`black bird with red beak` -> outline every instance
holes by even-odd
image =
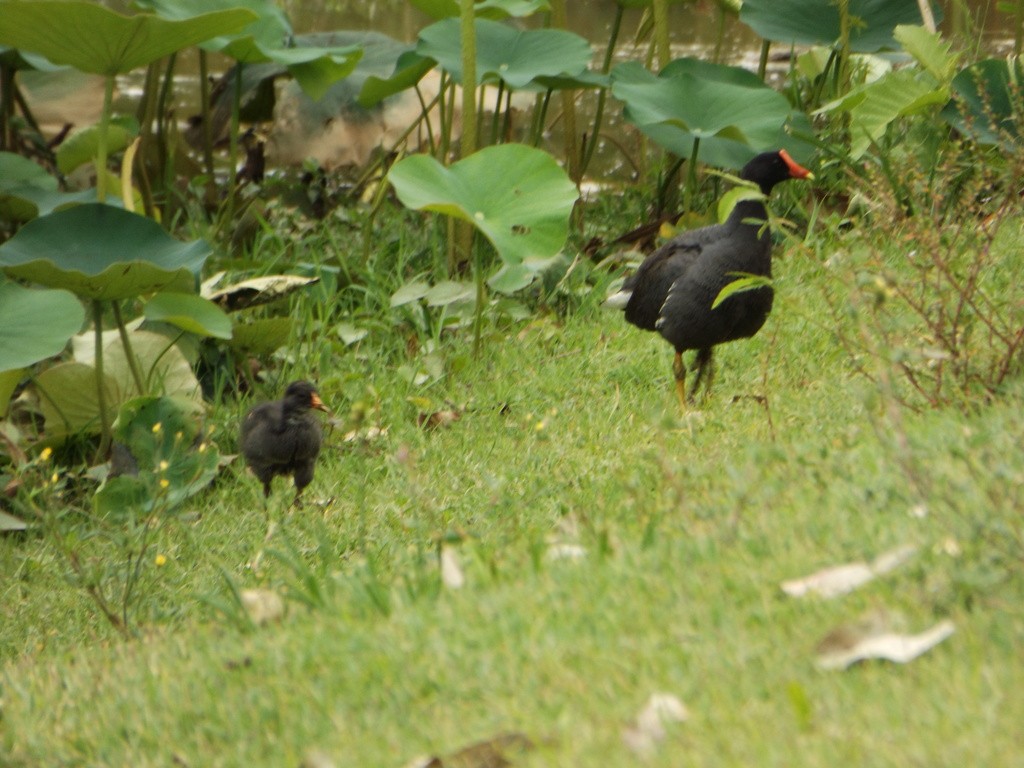
[[[753,336],[763,326],[773,304],[773,289],[767,285],[732,294],[712,310],[713,304],[723,288],[744,275],[771,276],[771,240],[767,225],[768,215],[762,198],[739,201],[724,223],[681,233],[650,254],[616,294],[608,298],[606,305],[624,310],[627,321],[645,330],[656,331],[674,346],[676,351],[673,368],[678,396],[685,410],[687,400],[692,402],[701,383],[709,392],[713,375],[712,350],[717,344]],[[741,177],[758,185],[766,197],[776,184],[791,179],[813,179],[812,173],[794,161],[785,150],[757,154],[741,171]],[[696,378],[688,397],[685,388],[686,369],[682,360],[682,352],[696,349]]]
[[[303,490],[313,479],[315,463],[320,451],[322,435],[320,424],[309,412],[313,409],[329,412],[311,383],[297,380],[289,385],[282,399],[257,405],[246,414],[241,427],[241,449],[248,466],[262,483],[265,497],[270,497],[272,479],[278,475],[293,476],[296,493],[294,503],[298,503]]]

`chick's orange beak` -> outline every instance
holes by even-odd
[[[812,172],[795,162],[789,154],[784,150],[780,150],[779,155],[785,163],[789,169],[791,178],[813,180],[814,177]]]
[[[310,408],[317,409],[323,411],[327,413],[331,413],[325,405],[320,398],[316,392],[312,392],[310,399]]]

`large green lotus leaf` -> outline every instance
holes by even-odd
[[[314,47],[265,49],[267,58],[285,66],[306,94],[315,101],[320,99],[334,83],[350,75],[354,70],[362,54],[362,49],[357,46],[343,46],[327,50]]]
[[[435,211],[471,222],[487,237],[505,262],[518,263],[530,257],[546,257],[556,254],[564,245],[568,232],[568,218],[577,198],[577,190],[557,162],[546,153],[524,145],[505,144],[488,147],[446,168],[431,157],[420,155],[407,157],[392,167],[388,177],[403,204],[414,209]]]
[[[18,2],[4,2],[0,20],[0,43],[41,54],[54,63],[69,65],[82,71],[111,76],[128,72],[170,54],[216,36],[236,32],[254,20],[254,14],[237,7],[179,21],[164,19],[146,14],[126,16],[85,0],[22,0]]]
[[[37,393],[44,420],[45,442],[58,445],[68,437],[79,433],[96,434],[100,433],[100,423],[95,368],[80,362],[68,362],[56,365],[41,372],[33,379],[33,386]],[[118,402],[117,389],[110,377],[104,376],[104,390],[108,407],[116,408]]]
[[[1024,82],[1024,65],[1018,60],[1012,63],[1002,59],[987,59],[975,63],[960,71],[954,78],[951,84],[954,98],[942,111],[941,116],[948,123],[962,133],[983,144],[1004,145],[1007,149],[1017,151],[1020,135],[1019,128],[1021,117],[1018,111],[1020,103],[1020,83]]]
[[[251,61],[247,58],[235,56],[230,47],[246,41],[238,52],[244,54],[247,46],[274,48],[282,47],[293,32],[291,24],[285,12],[273,0],[136,0],[136,6],[152,11],[162,18],[182,21],[198,17],[211,11],[221,11],[234,8],[243,8],[251,14],[249,23],[240,28],[226,32],[218,32],[216,37],[204,39],[201,47],[210,50],[222,51],[239,61]]]
[[[250,64],[274,62],[286,68],[311,99],[318,100],[334,82],[351,74],[362,53],[360,46],[309,47],[296,44],[291,24],[283,10],[270,0],[141,0],[140,5],[153,10],[162,17],[177,20],[185,20],[213,10],[243,7],[254,15],[255,20],[237,34],[219,36],[202,43],[204,49],[222,52],[237,61]]]
[[[834,45],[840,36],[840,20],[838,4],[824,0],[744,0],[740,13],[740,20],[747,24],[762,38],[788,44],[794,43],[808,45]],[[918,0],[849,0],[849,12],[853,19],[850,34],[850,47],[851,51],[869,53],[884,49],[895,49],[899,47],[893,36],[893,30],[899,24],[920,24],[922,20]],[[941,19],[941,12],[935,8],[936,21]]]
[[[35,219],[24,226],[8,241],[0,246],[0,266],[10,275],[51,287],[68,289],[81,297],[104,300],[129,298],[163,289],[187,291],[194,290],[200,269],[211,252],[210,246],[202,240],[184,243],[174,239],[152,220],[116,207],[100,204],[83,204]]]
[[[16,154],[8,152],[0,152],[0,190],[16,185],[24,185],[36,187],[42,190],[51,191],[56,191],[58,187],[57,179],[50,174],[41,166],[31,160]]]
[[[936,87],[935,81],[930,78],[924,79],[911,70],[899,70],[889,73],[878,80],[856,89],[842,99],[825,106],[820,111],[847,111],[851,114],[850,131],[851,141],[850,158],[859,159],[868,148],[884,134],[889,125],[899,118],[938,108],[949,100],[949,90],[944,86]]]
[[[615,0],[616,4],[625,8],[645,8],[652,6],[652,0]],[[719,4],[732,10],[735,4],[735,10],[738,10],[738,6],[739,0],[719,0]],[[690,0],[669,0],[669,4],[675,4],[683,2],[687,2]]]
[[[550,10],[549,0],[484,0],[474,3],[474,12],[477,16],[486,18],[525,17],[542,10]],[[431,17],[437,19],[459,16],[460,10],[457,0],[410,0],[410,4]]]
[[[58,190],[57,180],[44,169],[32,161],[12,153],[0,152],[0,220],[24,222],[41,215],[45,215],[56,209],[85,202],[96,202],[95,189],[72,193],[63,193]]]
[[[30,289],[11,282],[0,283],[0,371],[22,368],[62,352],[70,338],[81,330],[85,316],[83,305],[72,293],[62,290]],[[0,412],[5,404],[0,402]]]
[[[147,320],[168,323],[187,332],[206,337],[230,339],[232,335],[232,324],[230,319],[218,305],[207,299],[195,294],[171,292],[162,292],[155,295],[146,302],[143,308],[143,313]]]
[[[131,373],[124,346],[119,335],[104,333],[104,350],[103,354],[104,374],[115,388],[115,406],[135,397],[156,394],[172,396],[191,403],[194,409],[201,410],[203,406],[201,387],[188,360],[173,338],[151,331],[134,330],[128,334],[130,347],[138,363],[144,386],[150,391],[140,392]],[[87,332],[74,340],[76,362],[95,365],[94,343],[93,332]]]
[[[681,58],[670,63],[658,77],[634,62],[620,65],[613,70],[612,93],[626,104],[624,116],[658,144],[683,157],[691,156],[694,139],[700,139],[699,154],[702,161],[726,168],[740,169],[755,153],[785,147],[799,160],[810,156],[813,148],[788,133],[787,129],[811,134],[811,126],[806,116],[792,109],[787,100],[746,70]]]
[[[95,160],[99,141],[99,126],[94,125],[74,132],[63,141],[56,150],[57,167],[63,175],[69,174],[79,167]],[[113,116],[109,122],[107,134],[107,151],[111,154],[124,150],[139,133],[138,121],[133,116]]]
[[[364,83],[358,98],[359,104],[366,108],[372,107],[384,99],[397,93],[413,87],[430,71],[437,65],[433,58],[419,55],[415,50],[409,49],[401,54],[397,59],[393,74],[387,78],[383,78],[373,75],[369,76]]]
[[[539,77],[574,76],[585,71],[593,55],[589,42],[583,38],[567,31],[554,29],[520,30],[499,22],[477,19],[475,23],[477,39],[477,83],[500,80],[515,89],[525,88]],[[458,80],[462,78],[460,22],[456,19],[445,19],[420,31],[416,52],[435,60]]]

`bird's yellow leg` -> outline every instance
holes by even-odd
[[[687,410],[687,402],[685,384],[686,370],[683,362],[681,353],[676,352],[673,362],[673,371],[675,378],[676,391],[681,406],[684,411]]]

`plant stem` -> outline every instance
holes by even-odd
[[[765,80],[768,60],[771,45],[771,41],[766,39],[762,41],[758,69],[758,77],[763,81]]]
[[[460,0],[460,23],[462,78],[462,107],[461,158],[467,158],[475,152],[477,147],[477,134],[476,85],[477,81],[476,64],[476,45],[474,5],[473,0]],[[454,235],[456,264],[461,266],[470,258],[473,242],[474,229],[469,222],[456,222]]]
[[[582,178],[580,170],[582,154],[578,147],[578,139],[576,105],[576,91],[571,89],[563,89],[561,93],[563,116],[563,139],[566,168],[571,179],[578,186]],[[553,27],[559,29],[566,29],[568,24],[566,4],[566,0],[551,0],[551,22]]]
[[[208,196],[212,200],[215,193],[213,146],[210,101],[210,91],[208,75],[208,59],[206,50],[199,49],[199,55],[201,112],[203,164],[207,179],[206,187]]]
[[[499,80],[498,88],[495,100],[494,112],[492,120],[490,144],[495,146],[499,140],[499,126],[501,122],[502,106],[502,101],[505,94],[505,84],[504,80]]]
[[[97,399],[100,415],[101,437],[100,445],[98,449],[98,457],[105,459],[111,440],[111,431],[109,414],[107,407],[104,374],[102,332],[102,302],[97,299],[92,300],[95,346],[95,355],[94,368],[96,373],[97,389]]]
[[[582,179],[590,163],[598,143],[602,124],[605,104],[607,96],[607,88],[601,88],[598,97],[593,127],[589,141],[585,145],[584,155],[580,165],[579,172]],[[602,74],[608,74],[621,28],[621,24],[624,13],[624,6],[616,3],[616,14],[613,20],[608,44],[606,47],[601,70]]]
[[[111,113],[113,92],[115,80],[113,75],[108,75],[105,81],[104,98],[97,138],[97,155],[95,169],[97,176],[97,198],[100,203],[105,203],[106,195],[107,178],[106,168],[108,152],[108,132]]]
[[[14,97],[13,93],[15,76],[15,67],[5,64],[0,64],[0,150],[6,150],[14,146],[12,118],[14,114]]]
[[[129,368],[138,390],[139,396],[147,394],[147,390],[139,366],[138,361],[131,345],[127,331],[123,319],[119,302],[115,299],[112,303],[113,312],[124,351]]]
[[[230,222],[234,216],[235,198],[237,190],[236,171],[238,156],[238,134],[240,122],[240,116],[243,62],[239,61],[236,66],[230,127],[229,140],[228,198],[223,222]]]
[[[484,278],[484,268],[482,250],[478,239],[475,244],[474,251],[474,267],[476,287],[476,303],[474,317],[474,334],[473,351],[474,357],[479,357],[481,348],[483,311],[486,297],[486,286]]]
[[[654,25],[655,44],[659,63],[659,70],[664,68],[669,63],[671,56],[668,25],[668,0],[653,0],[652,5]]]
[[[700,141],[699,137],[695,136],[687,170],[687,180],[684,191],[684,195],[683,208],[684,212],[690,212],[692,201],[696,193],[697,179],[696,168]]]
[[[936,33],[936,23],[930,4],[930,0],[918,0],[918,2],[923,24],[928,31],[932,33]],[[1020,5],[1018,1],[1018,7]]]

